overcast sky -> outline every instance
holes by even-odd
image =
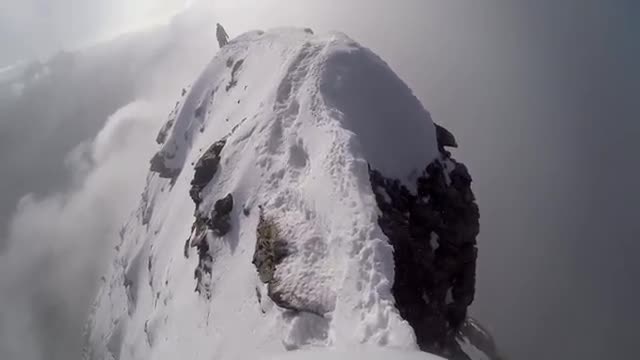
[[[266,1],[222,0],[215,2],[210,22],[221,21],[232,36],[249,29],[288,25],[309,26],[317,31],[342,30],[380,54],[412,88],[435,119],[455,133],[461,148],[453,154],[470,167],[481,212],[481,224],[478,292],[472,313],[492,329],[500,347],[511,359],[579,359],[632,358],[637,334],[640,269],[635,257],[639,251],[640,223],[635,219],[640,212],[640,161],[637,143],[640,133],[636,108],[639,86],[640,43],[637,39],[640,4],[635,1],[566,0],[521,2],[490,0],[467,1],[383,0]],[[87,95],[78,107],[96,116],[86,117],[78,108],[51,125],[51,91],[36,98],[42,111],[30,110],[32,115],[0,113],[0,145],[12,141],[26,150],[10,157],[8,147],[1,148],[2,173],[13,173],[14,185],[0,187],[2,199],[12,200],[0,212],[5,224],[18,198],[32,190],[44,196],[65,187],[76,194],[73,172],[63,167],[68,151],[96,135],[110,114],[146,93],[158,94],[158,84],[140,87],[137,82],[148,83],[165,72],[151,72],[142,80],[133,76],[117,86],[146,89],[111,97],[109,106]],[[73,1],[4,1],[0,6],[0,44],[8,44],[0,53],[0,65],[27,57],[45,55],[60,47],[72,48],[97,38],[149,23],[184,6],[187,1]],[[154,63],[167,54],[151,46],[131,56]],[[123,112],[145,131],[146,108],[138,106]],[[173,44],[166,33],[150,43]],[[175,80],[169,93],[178,93],[180,80]],[[106,64],[115,50],[101,54]],[[13,233],[28,238],[21,225]],[[59,228],[44,227],[57,233],[53,240],[61,237]],[[76,81],[88,84],[94,80],[89,76]],[[99,146],[89,141],[89,154]],[[27,202],[27,207],[51,202]],[[130,58],[119,56],[117,62],[128,62]],[[50,173],[58,182],[41,177]],[[45,153],[30,150],[39,148],[50,149]],[[82,305],[87,293],[74,303]],[[30,174],[27,181],[20,181],[22,174]],[[112,179],[106,190],[119,182]],[[89,173],[98,173],[95,163]],[[80,184],[92,183],[84,177]],[[35,317],[36,326],[44,320]]]

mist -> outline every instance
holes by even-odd
[[[571,358],[582,359],[633,358],[640,289],[633,284],[640,274],[634,255],[638,250],[640,192],[634,187],[640,180],[637,140],[640,130],[635,103],[640,92],[638,25],[633,22],[640,14],[640,5],[632,1],[565,0],[518,3],[494,0],[464,1],[380,0],[269,1],[223,0],[212,2],[213,12],[193,23],[188,34],[203,34],[220,20],[232,37],[247,30],[280,26],[308,26],[317,32],[341,30],[378,53],[408,83],[436,121],[454,132],[460,146],[453,155],[468,165],[481,212],[477,294],[471,313],[492,331],[500,347],[508,359]],[[132,35],[96,48],[69,67],[55,84],[62,90],[33,93],[26,86],[16,101],[4,102],[0,117],[0,161],[5,175],[0,192],[4,201],[0,213],[9,225],[5,256],[0,258],[0,273],[13,275],[0,283],[2,324],[0,334],[0,358],[38,358],[37,354],[19,353],[6,345],[19,334],[44,328],[29,352],[54,349],[52,358],[70,358],[61,345],[80,345],[76,330],[86,312],[105,262],[93,246],[106,251],[111,238],[136,201],[146,169],[145,155],[167,109],[180,91],[215,50],[204,38],[179,51],[175,48],[188,38],[183,25],[156,29],[157,36]],[[9,49],[3,59],[18,59],[91,40],[140,21],[114,16],[111,21],[98,21],[95,15],[83,35],[62,33],[56,42],[42,35],[30,45],[33,50]],[[113,141],[124,141],[122,151],[104,159],[95,155]],[[131,126],[134,139],[99,135],[119,126]],[[0,26],[0,37],[15,40],[24,28]],[[49,344],[47,338],[57,331],[70,335],[59,344]],[[32,313],[27,321],[14,318],[17,309]],[[112,4],[112,14],[123,13],[128,4]],[[85,226],[66,226],[78,218],[72,214],[82,214]],[[60,260],[76,259],[74,267],[60,266]],[[67,20],[65,12],[58,12],[54,22]],[[75,247],[90,238],[92,246]],[[131,183],[124,187],[121,182],[131,174]],[[61,329],[50,324],[75,324]],[[41,304],[28,299],[52,299]],[[24,15],[23,22],[33,21],[32,15]],[[97,194],[121,195],[96,198]]]
[[[34,61],[4,71],[0,85],[0,162],[3,168],[3,181],[0,189],[3,199],[0,214],[0,359],[80,359],[83,343],[82,332],[102,276],[112,255],[118,232],[139,201],[150,159],[156,149],[155,136],[181,92],[198,74],[214,53],[215,23],[211,24],[205,12],[187,12],[173,18],[164,24],[72,52],[60,52],[46,61]]]
[[[59,50],[71,50],[96,42],[96,39],[105,39],[135,29],[140,29],[165,19],[170,15],[183,9],[190,2],[186,0],[138,0],[134,1],[120,0],[56,0],[55,2],[43,0],[4,0],[0,5],[0,41],[3,45],[3,49],[0,53],[0,67],[22,61],[48,57]]]

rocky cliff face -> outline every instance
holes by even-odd
[[[456,338],[465,323],[468,307],[474,299],[477,250],[476,237],[479,232],[479,212],[471,187],[471,177],[464,165],[455,161],[444,147],[458,146],[451,132],[436,124],[439,157],[427,166],[416,181],[416,193],[411,193],[399,180],[386,178],[378,170],[370,169],[371,182],[381,214],[379,224],[394,248],[395,277],[392,290],[402,317],[410,323],[416,333],[418,344],[421,349],[453,359],[470,359],[460,347]]]

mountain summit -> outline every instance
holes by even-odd
[[[452,359],[497,359],[491,336],[466,315],[475,293],[476,237],[479,231],[479,213],[470,185],[472,180],[465,166],[453,159],[445,148],[458,146],[452,134],[434,122],[406,84],[379,57],[342,34],[314,35],[310,29],[280,29],[267,32],[255,31],[240,36],[225,44],[192,86],[186,88],[156,139],[160,147],[150,163],[150,170],[138,209],[122,229],[113,261],[101,287],[87,329],[86,359],[255,359],[296,350],[349,349],[367,345],[414,352],[421,350]]]

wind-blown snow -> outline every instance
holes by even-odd
[[[436,157],[435,131],[429,115],[412,93],[381,59],[340,33],[317,36],[298,29],[280,29],[265,33],[252,31],[233,40],[219,52],[172,112],[171,134],[160,150],[166,168],[180,174],[173,183],[150,172],[140,208],[123,228],[115,259],[100,291],[88,329],[88,356],[97,359],[240,359],[256,353],[276,353],[299,348],[323,346],[339,347],[369,344],[416,350],[414,331],[398,314],[391,291],[394,274],[392,248],[377,224],[378,210],[369,180],[368,164],[387,176],[408,181]],[[189,196],[194,164],[211,144],[226,138],[219,169],[211,182],[203,189],[200,210],[208,214],[216,200],[233,193],[232,231],[220,239],[208,234],[212,264],[210,300],[196,294],[193,273],[199,259],[192,248],[188,259],[183,256],[183,248],[194,220],[194,205]],[[270,301],[252,262],[260,207],[276,222],[291,252],[275,270],[275,288],[302,313],[281,309]]]

